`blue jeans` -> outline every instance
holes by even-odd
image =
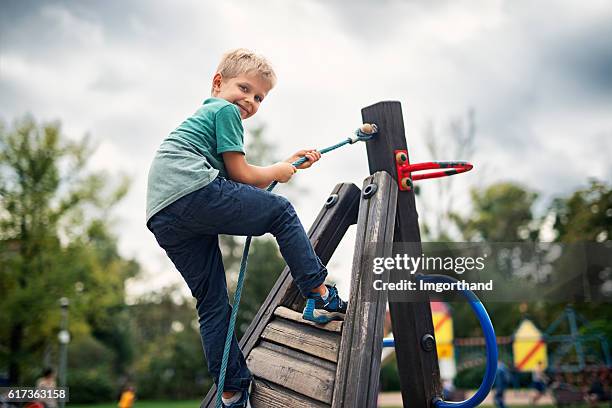
[[[147,224],[159,244],[165,251],[183,277],[196,301],[196,306],[199,318],[200,331],[209,371],[217,384],[220,371],[222,357],[229,319],[232,308],[229,302],[225,272],[218,243],[218,234],[249,236],[259,236],[270,232],[274,235],[299,291],[305,296],[325,281],[327,271],[315,253],[307,235],[292,205],[283,197],[258,188],[218,177],[208,185],[179,199],[153,216]],[[224,391],[238,391],[247,389],[252,379],[234,333],[228,362]]]

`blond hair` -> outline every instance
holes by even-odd
[[[222,77],[227,79],[236,77],[243,74],[255,73],[268,82],[271,88],[275,86],[277,78],[275,72],[266,58],[247,49],[241,48],[228,51],[224,54],[215,73],[220,73]]]

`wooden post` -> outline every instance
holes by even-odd
[[[423,340],[426,335],[434,336],[434,331],[429,300],[425,298],[418,302],[390,297],[389,302],[402,395],[404,407],[433,407],[433,398],[441,395],[441,386],[435,345],[430,342],[424,347]],[[375,138],[366,144],[370,174],[380,171],[387,171],[397,183],[394,150],[407,149],[407,147],[400,102],[390,101],[375,104],[362,109],[363,123],[374,123],[378,125],[379,131]],[[395,234],[393,241],[411,243],[417,255],[421,254],[420,233],[414,195],[413,191],[398,191]],[[404,271],[391,272],[389,279],[393,282],[412,278]]]
[[[387,296],[386,291],[374,289],[374,280],[388,281],[388,274],[375,275],[372,270],[371,257],[391,257],[391,245],[381,243],[391,243],[394,231],[397,191],[397,184],[386,172],[379,172],[365,180],[359,211],[351,280],[352,284],[348,310],[345,318],[337,366],[332,408],[365,408],[377,406],[378,391]],[[376,189],[370,197],[373,188]]]
[[[336,201],[331,205],[326,203],[321,210],[309,232],[310,239],[318,256],[324,264],[328,262],[350,225],[355,224],[357,220],[360,190],[356,185],[348,183],[340,183],[334,188],[330,197],[335,195]],[[267,325],[273,319],[275,310],[279,307],[298,302],[297,298],[301,298],[287,266],[280,276],[240,341],[240,347],[245,357],[249,355],[260,339]],[[215,407],[216,386],[213,385],[201,404],[201,408],[211,408]]]

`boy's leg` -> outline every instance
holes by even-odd
[[[199,318],[200,332],[210,372],[215,382],[218,382],[231,308],[227,294],[226,277],[216,235],[195,235],[181,226],[176,216],[183,210],[180,203],[157,214],[150,222],[150,228],[160,245],[166,252],[183,277],[197,302],[196,306]],[[229,356],[224,391],[239,391],[247,389],[252,379],[234,333]]]
[[[307,297],[313,289],[321,285],[326,279],[327,271],[316,254],[304,229],[291,203],[283,197],[258,188],[217,177],[213,183],[191,194],[192,205],[189,211],[189,228],[198,233],[255,236],[271,233],[275,236],[281,252],[302,295]]]

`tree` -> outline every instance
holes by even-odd
[[[188,299],[181,295],[178,286],[169,286],[159,291],[149,293],[137,299],[136,304],[129,306],[130,328],[133,334],[132,341],[138,345],[139,351],[131,367],[129,374],[136,381],[138,394],[141,398],[156,399],[176,399],[195,398],[202,395],[212,383],[206,367],[199,332],[199,327],[193,299]]]
[[[559,197],[554,200],[550,208],[555,220],[553,227],[556,236],[555,241],[571,244],[582,243],[590,243],[586,247],[588,263],[587,278],[593,292],[598,291],[595,296],[601,298],[601,291],[611,286],[612,278],[610,271],[610,255],[609,247],[604,247],[600,244],[612,240],[612,186],[607,183],[593,179],[590,179],[588,187],[577,190],[566,197]],[[608,339],[612,338],[612,322],[605,317],[606,313],[602,313],[602,307],[607,309],[608,305],[594,302],[581,302],[573,306],[591,322],[591,326],[606,334]],[[602,263],[589,261],[597,253],[599,257],[604,253],[608,253],[607,262]],[[610,297],[609,288],[606,292],[608,301]]]
[[[520,242],[537,239],[538,228],[534,224],[535,220],[532,208],[538,194],[513,183],[497,183],[481,191],[472,189],[471,195],[473,210],[469,217],[462,217],[457,214],[450,214],[456,224],[464,240],[469,241],[502,242]]]
[[[109,210],[127,193],[128,180],[124,179],[116,185],[110,187],[103,172],[87,172],[86,164],[93,151],[88,137],[78,141],[70,141],[62,135],[59,123],[38,124],[32,117],[26,116],[9,129],[0,123],[0,311],[0,343],[9,346],[0,350],[0,364],[7,366],[10,384],[20,384],[23,373],[27,379],[37,374],[33,367],[40,367],[43,352],[54,344],[59,325],[58,298],[65,296],[72,299],[70,328],[74,336],[90,332],[99,334],[104,331],[104,320],[123,304],[124,280],[139,271],[136,262],[123,260],[118,254],[115,239],[108,231]],[[30,371],[24,373],[22,369],[30,367]]]
[[[468,216],[462,217],[457,214],[450,214],[465,241],[475,241],[493,243],[514,243],[537,239],[538,234],[537,223],[532,208],[538,194],[513,183],[501,182],[490,186],[482,190],[471,190],[472,212]],[[496,332],[505,335],[511,334],[516,328],[521,315],[519,304],[511,303],[488,302],[487,308],[495,324]],[[456,322],[461,321],[461,325],[456,326],[456,337],[480,336],[480,328],[468,304],[464,302],[460,302],[453,305],[453,313]]]
[[[575,242],[579,241],[602,242],[612,240],[612,188],[602,181],[591,179],[587,188],[577,190],[568,197],[555,199],[551,207],[555,220],[553,227],[557,234],[556,241],[561,242]]]

